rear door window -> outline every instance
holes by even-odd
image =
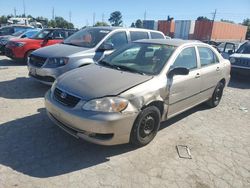
[[[150,32],[152,40],[153,39],[164,39],[165,38],[161,33],[155,32]]]
[[[139,31],[130,31],[131,41],[134,41],[142,39],[149,39],[148,33],[147,32]]]
[[[114,49],[117,49],[122,46],[128,43],[126,32],[118,32],[116,33],[115,33],[106,40],[107,43],[112,43],[114,47]]]
[[[206,47],[198,47],[199,54],[200,58],[201,67],[206,66],[217,63],[219,62],[218,58],[214,52],[210,49]]]
[[[174,63],[171,67],[172,68],[178,67],[182,67],[186,68],[190,70],[197,68],[197,59],[196,52],[194,47],[188,47],[190,48],[186,48],[180,52],[180,53],[176,59]]]

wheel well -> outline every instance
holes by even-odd
[[[24,57],[25,58],[26,58],[28,53],[32,51],[34,51],[34,49],[29,49],[31,50],[26,51]]]
[[[164,107],[164,103],[161,101],[154,101],[150,103],[149,104],[142,107],[142,110],[149,106],[154,106],[158,108],[161,114],[161,117],[163,115]]]

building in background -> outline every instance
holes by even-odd
[[[174,36],[175,38],[186,39],[193,39],[194,30],[195,26],[195,21],[187,20],[176,20],[175,23]]]
[[[158,23],[158,30],[162,32],[166,35],[172,38],[174,37],[175,23],[172,19],[172,21],[164,20],[159,20]]]

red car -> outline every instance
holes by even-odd
[[[62,29],[58,29],[52,28],[54,29],[44,29],[42,30],[31,38],[19,39],[14,39],[9,41],[6,46],[5,53],[6,56],[11,58],[15,60],[19,60],[27,62],[27,59],[31,52],[42,47],[48,46],[51,45],[62,42],[63,40],[73,34],[77,30]]]

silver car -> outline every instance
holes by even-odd
[[[226,60],[211,46],[200,42],[179,40],[174,39],[168,40],[149,40],[141,40],[128,45],[114,52],[97,63],[91,65],[70,71],[59,77],[45,96],[45,104],[50,119],[67,132],[75,137],[84,139],[97,144],[108,145],[120,144],[129,142],[137,146],[144,146],[154,139],[160,126],[160,122],[168,119],[201,103],[206,102],[209,106],[214,107],[218,105],[221,99],[224,87],[228,84],[230,77],[230,62]]]
[[[67,39],[62,43],[42,48],[32,52],[28,61],[28,67],[30,76],[34,78],[43,83],[51,85],[57,77],[66,72],[73,69],[87,65],[99,60],[108,54],[130,42],[141,39],[156,38],[161,39],[165,38],[163,33],[156,31],[144,29],[132,28],[110,27],[90,27],[79,31]]]

